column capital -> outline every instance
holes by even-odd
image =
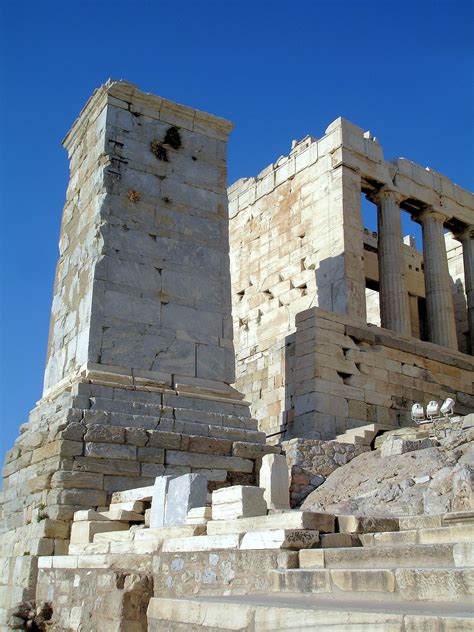
[[[445,214],[440,210],[433,207],[427,206],[417,215],[416,219],[422,223],[426,220],[431,218],[436,220],[444,224],[449,218],[449,216]]]
[[[367,198],[375,204],[379,204],[382,200],[391,198],[394,199],[397,204],[400,204],[404,200],[406,196],[405,196],[395,189],[387,185],[383,185],[381,188],[368,194],[367,193]]]
[[[457,231],[452,231],[452,234],[455,239],[459,241],[463,241],[471,239],[474,239],[474,224],[463,227],[462,229],[461,229]]]

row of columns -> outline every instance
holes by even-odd
[[[403,246],[400,206],[403,196],[388,187],[384,187],[369,198],[376,203],[378,210],[378,241],[379,287],[381,326],[404,335],[412,336],[409,300],[406,279],[406,271]],[[451,282],[448,265],[444,234],[444,224],[448,218],[438,211],[427,207],[416,218],[422,225],[423,238],[425,287],[429,337],[431,342],[454,349],[458,348]],[[454,236],[462,243],[471,348],[474,348],[474,228],[472,225],[462,233]]]

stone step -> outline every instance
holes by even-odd
[[[191,401],[185,401],[186,408],[175,408],[158,404],[149,404],[115,399],[95,398],[92,408],[83,410],[86,424],[106,424],[110,426],[125,427],[139,427],[150,430],[170,432],[189,435],[218,437],[230,439],[234,441],[247,441],[265,445],[265,433],[258,430],[258,422],[254,419],[224,412],[216,402],[216,412],[210,412],[206,410],[194,409]]]
[[[336,524],[338,533],[356,534],[380,532],[383,531],[399,531],[399,517],[379,517],[347,515],[338,515]]]
[[[224,535],[211,535],[196,537],[173,538],[163,541],[162,551],[166,553],[173,553],[207,551],[234,549],[239,549],[240,543],[242,536],[239,534],[228,534]]]
[[[202,525],[182,525],[166,527],[137,530],[134,537],[135,541],[152,540],[162,540],[174,538],[190,538],[196,536],[200,536],[206,534],[206,526],[201,524]]]
[[[144,515],[139,513],[118,508],[116,505],[111,505],[108,511],[100,512],[98,513],[108,520],[120,521],[121,522],[144,522]]]
[[[342,435],[337,435],[335,440],[339,443],[350,443],[348,444],[367,446],[370,442],[367,441],[364,436],[357,435],[355,436],[347,436],[344,434]]]
[[[343,443],[350,443],[358,445],[370,445],[372,441],[379,431],[386,430],[393,430],[393,427],[388,426],[381,424],[373,423],[348,430],[344,433],[336,436],[336,441]]]
[[[94,536],[100,533],[126,531],[127,533],[130,525],[126,522],[114,521],[110,520],[91,521],[85,521],[73,522],[71,529],[70,542],[74,544],[89,543],[94,541]]]
[[[117,532],[112,532],[96,533],[94,536],[93,543],[118,542],[130,542],[134,540],[135,532],[128,530],[127,531]]]
[[[81,555],[85,555],[106,554],[110,552],[110,542],[104,541],[105,542],[99,541],[101,542],[96,542],[80,544],[70,544],[68,554],[71,556]],[[129,540],[127,544],[130,546],[132,545],[132,540]]]
[[[158,528],[152,528],[138,529],[131,531],[101,533],[97,533],[94,537],[94,543],[113,542],[152,541],[156,543],[161,543],[164,539],[179,538],[190,538],[204,534],[206,531],[205,525],[185,525],[181,526],[177,526]]]
[[[457,525],[470,524],[474,524],[474,510],[469,510],[465,511],[453,512],[443,515],[442,525]]]
[[[110,569],[114,570],[133,569],[133,572],[151,572],[152,560],[153,559],[151,555],[136,554],[135,552],[129,554],[128,551],[119,553],[66,555],[42,556],[38,557],[38,568],[87,569]]]
[[[122,491],[118,491],[113,493],[111,499],[111,504],[123,503],[137,501],[146,501],[151,502],[153,494],[153,485],[151,486],[131,489]]]
[[[364,547],[302,550],[299,553],[300,568],[335,568],[358,569],[433,568],[474,567],[474,543],[459,543],[457,544],[404,545],[381,547]]]
[[[242,536],[239,549],[244,550],[282,549],[309,549],[319,544],[319,531],[309,530],[274,529],[276,530],[248,532]]]
[[[399,519],[399,524],[400,530],[407,530],[453,526],[462,525],[474,525],[474,511],[462,511],[460,512],[454,512],[446,514],[430,515],[400,516]]]
[[[179,420],[218,426],[225,425],[229,427],[254,431],[258,428],[258,422],[255,418],[241,416],[225,411],[225,405],[215,404],[216,412],[211,412],[208,405],[202,403],[208,400],[188,398],[178,398],[172,403],[176,405],[157,403],[159,402],[131,401],[117,398],[93,397],[90,411],[106,411],[110,413],[157,418],[173,418]],[[193,403],[204,405],[204,409],[194,407]],[[235,403],[239,405],[240,401]]]
[[[349,632],[417,632],[424,630],[446,632],[460,632],[472,629],[471,611],[467,608],[463,609],[454,604],[430,604],[429,611],[422,605],[407,601],[380,605],[376,602],[366,602],[362,604],[346,598],[330,599],[319,596],[310,600],[300,595],[263,594],[239,596],[179,598],[155,597],[150,600],[147,613],[148,632],[157,632],[177,630],[210,631],[223,630],[241,632],[273,632],[277,631],[308,632],[312,631]]]
[[[330,594],[337,596],[350,593],[352,598],[359,596],[372,599],[397,600],[448,602],[455,601],[472,605],[474,590],[474,569],[458,568],[454,569],[440,568],[421,569],[417,568],[375,569],[356,569],[339,568],[335,569],[298,569],[274,570],[274,590],[280,592]]]
[[[111,503],[111,506],[109,507],[109,511],[114,510],[118,510],[120,509],[126,511],[135,512],[139,514],[143,514],[145,510],[145,502],[136,500],[135,501],[123,502],[119,502]]]
[[[420,529],[388,532],[370,533],[361,534],[360,537],[363,546],[385,546],[401,544],[434,544],[468,542],[474,541],[474,525],[468,524],[426,529]]]
[[[443,515],[417,515],[413,516],[399,516],[399,526],[400,530],[410,530],[426,528],[436,528],[444,526]]]
[[[207,524],[207,535],[213,535],[234,534],[258,531],[266,531],[274,529],[299,529],[316,530],[320,532],[326,532],[333,533],[335,521],[333,514],[299,511],[295,510],[286,512],[233,520],[225,520],[209,521]]]
[[[320,534],[320,548],[338,548],[357,547],[361,547],[362,545],[358,534],[332,533],[326,534]]]

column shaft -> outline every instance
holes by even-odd
[[[454,312],[452,294],[452,284],[449,272],[445,243],[443,225],[446,218],[440,213],[429,209],[420,216],[423,232],[424,266],[425,287],[429,336],[431,342],[454,349],[458,349]]]
[[[474,226],[470,226],[462,235],[457,238],[462,242],[463,253],[463,257],[465,284],[465,291],[467,300],[468,318],[470,345],[470,351],[474,356]]]
[[[378,249],[379,283],[381,326],[404,335],[412,336],[409,301],[406,280],[401,221],[399,203],[400,199],[397,193],[384,188],[376,197],[378,209]]]

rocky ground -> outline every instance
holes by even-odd
[[[421,449],[411,449],[431,442],[411,441],[405,443],[405,448],[411,450],[401,454],[392,454],[398,450],[387,449],[388,445],[379,449],[361,454],[329,475],[325,482],[306,498],[301,508],[308,510],[369,515],[439,514],[447,512],[474,509],[474,414],[465,417],[458,431],[438,440],[434,446]]]

